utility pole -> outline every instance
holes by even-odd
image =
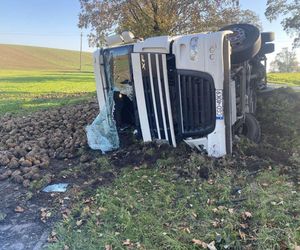
[[[80,39],[80,65],[79,69],[81,72],[82,66],[82,39],[83,35],[81,30]]]

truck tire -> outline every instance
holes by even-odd
[[[249,139],[256,143],[259,143],[261,139],[261,129],[259,123],[253,114],[249,113],[246,113],[245,116],[245,121],[243,126],[242,133],[244,135]]]
[[[266,54],[273,53],[275,51],[275,47],[274,43],[265,43],[267,44],[263,44],[261,47],[260,52],[259,50],[259,55],[262,56]]]
[[[234,33],[227,36],[231,44],[232,49],[231,60],[233,64],[239,64],[251,59],[258,53],[261,47],[261,37],[260,32],[258,28],[252,25],[248,24],[235,24],[231,25],[228,25],[219,30],[230,30]]]
[[[275,33],[273,32],[262,32],[261,35],[261,42],[264,43],[271,42],[275,40]]]

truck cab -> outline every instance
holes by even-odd
[[[271,32],[262,33],[254,26],[247,24],[238,24],[225,27],[219,31],[215,32],[170,36],[151,37],[144,40],[135,39],[131,33],[126,33],[108,38],[108,47],[98,49],[94,54],[94,66],[98,101],[100,110],[106,110],[106,116],[116,128],[117,132],[127,126],[134,128],[137,134],[144,142],[155,141],[164,142],[176,147],[182,141],[193,147],[214,157],[219,157],[232,153],[232,141],[234,134],[243,133],[251,139],[258,142],[260,135],[260,127],[254,116],[256,105],[256,93],[266,82],[266,59],[265,54],[270,53],[274,50],[274,44],[270,43],[274,38]]]

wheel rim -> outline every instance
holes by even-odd
[[[234,34],[230,34],[228,38],[230,41],[232,46],[236,47],[243,43],[243,42],[246,38],[246,36],[245,31],[241,28],[239,27],[235,27],[232,29],[233,33]]]

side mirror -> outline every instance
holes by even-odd
[[[117,34],[118,35],[112,35],[105,38],[106,42],[108,46],[112,46],[119,45],[124,43],[124,40],[122,36]]]
[[[123,33],[122,31],[122,36],[124,40],[125,43],[132,43],[136,40],[134,40],[135,37],[133,33],[129,31],[124,31]]]

